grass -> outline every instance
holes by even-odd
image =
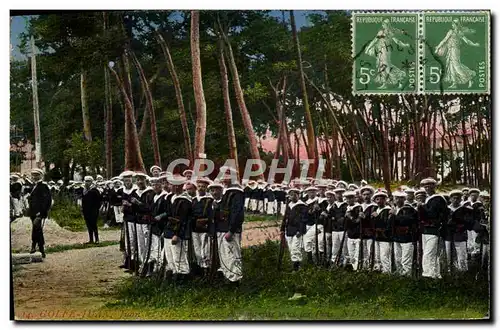
[[[113,245],[117,245],[121,242],[117,241],[102,241],[98,244],[93,243],[93,244],[78,243],[66,245],[62,245],[48,246],[45,250],[46,253],[62,252],[62,251],[78,249],[84,249],[96,247],[103,247]],[[13,249],[12,248],[12,253],[25,253],[29,252],[27,250]]]
[[[113,300],[108,302],[102,311],[119,311],[126,319],[128,314],[135,319],[180,320],[283,320],[291,319],[316,320],[438,319],[484,318],[489,309],[489,286],[487,280],[475,281],[473,272],[454,278],[446,277],[442,280],[422,279],[414,280],[393,275],[363,272],[352,272],[344,269],[330,270],[307,265],[298,272],[291,272],[291,265],[286,256],[283,261],[283,270],[279,273],[276,268],[279,244],[269,241],[263,245],[243,249],[244,280],[238,289],[228,287],[221,283],[215,283],[212,287],[198,280],[194,280],[180,286],[167,282],[158,283],[153,279],[128,278],[115,287]],[[304,300],[296,302],[287,300],[295,293],[300,293],[307,296]]]
[[[249,212],[245,212],[245,217],[244,222],[262,222],[269,221],[276,222],[277,218],[276,219],[276,215],[258,214],[254,214]],[[282,224],[281,223],[283,217],[280,213],[278,220],[278,223]]]

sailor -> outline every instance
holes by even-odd
[[[136,218],[137,234],[137,241],[139,260],[140,264],[144,266],[142,275],[145,275],[147,269],[153,265],[146,265],[150,262],[147,258],[149,251],[151,240],[151,228],[153,218],[151,213],[155,193],[152,187],[148,186],[148,181],[149,177],[143,172],[136,172],[135,174],[137,189],[134,193],[138,196],[132,196],[130,201],[132,205]]]
[[[168,216],[167,211],[167,202],[164,197],[168,193],[163,190],[162,181],[159,177],[153,177],[149,179],[154,192],[153,202],[151,210],[151,216],[153,217],[150,229],[151,231],[151,242],[149,262],[149,266],[147,270],[146,277],[151,276],[153,272],[161,269],[163,258],[162,244],[161,241],[165,222]]]
[[[266,208],[266,213],[269,215],[274,215],[276,211],[276,205],[275,188],[276,184],[269,184],[271,185],[267,185],[267,186],[264,193]]]
[[[150,169],[151,176],[157,178],[159,178],[161,175],[162,170],[161,167],[157,166],[158,165],[153,165]]]
[[[292,188],[287,191],[290,197],[290,201],[286,206],[285,214],[282,222],[280,231],[282,236],[285,236],[290,255],[291,260],[293,264],[293,270],[295,271],[299,270],[302,260],[303,236],[306,232],[307,212],[308,210],[306,204],[299,199],[300,190],[296,188]]]
[[[351,183],[350,185],[349,183],[347,190],[351,191],[355,191],[359,189],[359,187],[355,184]]]
[[[380,190],[373,195],[373,199],[377,205],[377,208],[373,211],[372,216],[373,222],[375,226],[375,242],[374,247],[375,249],[373,255],[374,259],[371,262],[375,270],[379,270],[387,274],[392,273],[392,250],[393,220],[393,209],[385,203],[388,197],[386,193]]]
[[[490,240],[489,236],[490,228],[490,206],[491,208],[490,199],[490,194],[486,191],[482,191],[479,197],[481,202],[483,203],[484,217],[481,217],[478,230],[478,234],[476,243],[480,246],[481,258],[481,265],[487,269],[488,265],[489,258],[490,252],[489,244]]]
[[[249,212],[250,210],[250,205],[252,189],[250,185],[251,180],[245,180],[247,181],[243,183],[245,200],[245,211]]]
[[[238,286],[243,276],[241,246],[242,227],[244,220],[244,194],[243,190],[237,181],[232,182],[231,176],[223,176],[222,183],[227,186],[223,194],[220,204],[220,217],[215,219],[215,230],[217,233],[217,248],[219,256],[220,267],[225,278],[233,285]],[[237,175],[236,170],[231,169],[232,173]]]
[[[450,210],[449,218],[443,229],[443,233],[445,242],[445,246],[447,265],[447,272],[451,271],[451,266],[455,270],[461,272],[467,271],[468,267],[467,262],[467,244],[468,230],[472,230],[473,226],[472,208],[467,205],[463,205],[461,198],[463,193],[459,190],[454,190],[450,192],[451,205],[448,206]]]
[[[52,199],[49,187],[46,183],[41,180],[44,174],[43,170],[39,169],[34,169],[30,171],[34,185],[33,189],[30,193],[28,201],[29,205],[28,214],[32,222],[32,244],[30,253],[35,253],[36,245],[38,246],[43,258],[45,258],[44,244],[45,244],[43,232],[43,224],[48,215],[48,213],[52,204]]]
[[[76,202],[77,205],[81,207],[82,205],[82,199],[84,188],[82,182],[75,182],[74,189],[73,188],[74,194],[74,198]]]
[[[402,191],[405,193],[406,199],[406,203],[415,208],[417,207],[417,203],[415,199],[415,190],[411,188],[407,188]]]
[[[136,174],[132,171],[125,171],[121,173],[120,177],[123,181],[122,200],[124,225],[125,229],[125,261],[123,265],[127,272],[133,272],[139,268],[137,241],[137,230],[136,217],[131,202],[132,198],[139,198],[136,193],[137,187],[133,183],[133,176]]]
[[[415,192],[415,202],[417,205],[418,206],[420,204],[424,204],[427,197],[427,193],[424,189],[420,189],[416,191]]]
[[[184,171],[183,170],[182,176],[186,178],[187,181],[191,181],[192,175],[193,175],[193,171],[188,169]]]
[[[347,182],[341,180],[336,183],[336,188],[342,188],[346,190],[348,190],[349,184],[348,186]]]
[[[20,177],[16,174],[12,174],[10,178],[11,178],[10,189],[10,195],[12,199],[13,207],[11,211],[12,217],[14,219],[19,217],[22,216],[22,202],[21,204],[22,196],[22,191],[23,187],[21,182],[20,181]]]
[[[171,185],[173,193],[171,199],[171,203],[166,224],[164,228],[164,250],[167,263],[166,267],[168,276],[173,275],[173,281],[185,282],[190,272],[188,257],[190,226],[190,222],[192,215],[192,200],[187,193],[183,193],[183,180],[178,176],[174,176]]]
[[[422,247],[423,251],[422,260],[422,277],[441,278],[439,262],[440,246],[440,231],[443,225],[448,221],[449,209],[445,199],[442,195],[436,194],[435,188],[437,183],[435,179],[431,178],[426,178],[421,181],[420,185],[423,186],[428,196],[423,204],[419,204],[418,208],[421,224],[423,228],[422,239]]]
[[[319,217],[322,211],[318,203],[317,190],[319,190],[315,187],[311,186],[305,189],[308,198],[305,202],[308,208],[308,220],[306,224],[306,232],[303,239],[304,241],[304,249],[307,254],[308,262],[318,263],[321,260],[318,260],[319,256],[319,248],[318,235],[322,233],[323,225],[318,223]]]
[[[469,201],[469,188],[465,187],[462,190],[462,202],[465,203]]]
[[[284,216],[286,210],[286,206],[287,192],[284,190],[287,188],[287,184],[283,181],[282,183],[276,186],[275,190],[276,204],[276,208],[280,215]]]
[[[192,240],[193,248],[196,260],[196,270],[201,270],[202,275],[207,278],[209,273],[211,244],[209,233],[209,229],[213,220],[213,197],[207,192],[207,188],[211,181],[207,178],[202,177],[197,179],[196,183],[198,190],[198,194],[193,197],[193,210],[192,233]]]
[[[84,176],[84,189],[82,193],[82,211],[83,215],[87,228],[89,236],[89,240],[87,244],[99,243],[98,229],[97,222],[102,201],[100,192],[97,189],[94,183],[94,179],[90,176]]]
[[[476,188],[470,188],[469,191],[469,203],[465,204],[468,205],[473,209],[472,213],[473,221],[479,222],[479,223],[483,222],[484,214],[484,207],[482,203],[479,199],[480,190]],[[467,250],[471,257],[476,257],[479,253],[479,244],[476,243],[477,236],[476,232],[472,230],[468,230]]]
[[[346,266],[349,259],[348,256],[347,240],[344,235],[345,231],[346,218],[345,217],[348,205],[346,201],[344,201],[345,188],[340,187],[333,190],[335,196],[335,200],[331,208],[330,212],[332,215],[332,262],[338,263],[342,265]],[[355,196],[354,191],[349,191],[349,196],[351,195]]]
[[[361,229],[360,225],[364,215],[362,206],[355,201],[355,194],[348,192],[345,195],[347,206],[345,216],[345,231],[343,235],[344,241],[347,240],[347,247],[346,252],[342,251],[342,253],[349,256],[349,261],[353,268],[353,270],[358,270],[359,268],[360,257]],[[335,257],[334,264],[340,263],[341,255],[338,251],[337,254],[333,254],[331,258]],[[362,190],[367,186],[365,186],[360,189]]]
[[[359,265],[365,269],[369,269],[371,260],[375,251],[373,250],[375,242],[375,225],[374,220],[372,217],[373,212],[378,208],[377,204],[373,203],[372,197],[374,193],[374,188],[368,185],[360,188],[360,193],[363,199],[363,203],[360,204],[362,208],[362,215],[360,215],[361,221],[360,225],[362,234],[361,246],[359,250],[361,256],[358,257]],[[363,261],[361,264],[361,260]]]
[[[394,214],[394,231],[392,237],[394,244],[394,257],[396,273],[403,276],[411,276],[415,259],[417,255],[418,227],[418,214],[415,207],[412,206],[408,200],[408,197],[406,193],[401,191],[397,191],[393,193],[395,199]]]
[[[265,197],[265,190],[267,186],[267,184],[263,179],[259,179],[258,181],[257,179],[257,205],[256,212],[260,214],[265,212],[265,202],[266,204]]]

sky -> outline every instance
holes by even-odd
[[[16,16],[12,18],[10,36],[10,41],[13,48],[13,53],[14,57],[19,58],[23,56],[20,53],[18,48],[20,41],[19,37],[21,33],[26,32],[26,27],[28,16]],[[308,26],[308,22],[306,16],[311,13],[318,12],[321,11],[304,11],[296,10],[294,13],[297,26],[299,29],[304,26]],[[276,11],[271,11],[271,15],[277,17],[281,19],[282,15],[281,11],[275,10]],[[285,19],[288,20],[289,18],[289,14],[285,12]]]

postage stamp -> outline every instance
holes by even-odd
[[[473,11],[469,12],[423,12],[423,34],[422,38],[425,56],[421,59],[423,84],[422,88],[424,93],[458,94],[471,93],[490,93],[490,13],[486,11]]]
[[[353,64],[353,94],[357,95],[366,94],[395,94],[418,93],[418,47],[418,13],[392,12],[353,12],[352,16]]]

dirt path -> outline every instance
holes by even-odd
[[[104,315],[98,309],[105,304],[107,291],[118,281],[131,276],[118,267],[122,260],[122,255],[117,245],[111,246],[66,251],[48,254],[43,263],[23,265],[13,272],[15,319],[118,319],[125,317],[118,313],[108,312]],[[268,239],[278,239],[280,230],[276,227],[258,228],[248,228],[245,223],[242,241],[242,246],[249,246],[263,243]],[[60,243],[68,239],[69,234],[61,232],[59,238],[54,237],[54,242]],[[19,233],[12,232],[12,241],[20,242]],[[248,227],[256,227],[252,222]],[[68,232],[72,234],[83,234],[77,233]]]

